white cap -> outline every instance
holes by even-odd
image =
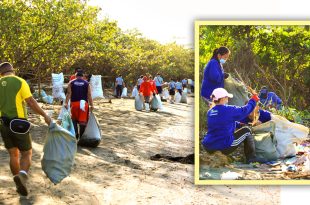
[[[214,95],[213,101],[214,100],[218,100],[218,99],[226,97],[233,98],[233,94],[228,93],[224,88],[217,88],[213,90],[212,95]]]

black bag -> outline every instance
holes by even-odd
[[[30,122],[25,119],[21,118],[16,118],[10,119],[6,117],[2,116],[1,119],[3,123],[4,126],[9,127],[12,132],[16,134],[25,134],[29,132],[31,126]]]

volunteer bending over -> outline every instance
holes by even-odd
[[[28,180],[28,172],[30,168],[32,155],[32,140],[29,132],[30,124],[27,119],[27,110],[25,105],[25,101],[31,109],[43,117],[48,126],[51,122],[51,118],[43,111],[34,98],[33,98],[28,85],[25,80],[19,77],[15,76],[13,67],[10,63],[7,62],[0,64],[0,114],[1,118],[0,123],[0,132],[3,139],[5,148],[7,149],[10,157],[10,166],[11,172],[14,176],[13,179],[16,185],[17,191],[20,195],[27,196],[28,194],[28,190],[26,185]]]
[[[208,131],[203,139],[202,144],[206,150],[210,153],[217,151],[221,151],[223,154],[227,155],[231,153],[236,150],[238,146],[244,142],[244,150],[246,159],[246,163],[259,162],[263,163],[267,161],[256,157],[254,140],[253,136],[249,127],[244,127],[238,130],[235,130],[236,126],[236,121],[239,121],[249,115],[254,109],[259,99],[255,91],[252,91],[252,97],[249,101],[248,104],[242,107],[234,106],[227,105],[228,101],[228,97],[232,99],[233,95],[228,93],[224,88],[216,88],[212,93],[211,97],[215,105],[214,107],[209,110],[207,114],[208,126]]]

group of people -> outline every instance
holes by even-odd
[[[263,105],[267,105],[271,106],[275,103],[277,109],[280,109],[282,105],[281,99],[273,92],[268,92],[267,88],[264,86],[259,95],[255,91],[248,87],[249,90],[252,95],[251,99],[243,106],[236,106],[228,105],[228,98],[232,98],[233,94],[228,93],[224,88],[224,81],[228,75],[224,72],[223,65],[229,58],[230,54],[230,50],[226,47],[221,47],[214,50],[213,55],[204,70],[204,75],[201,88],[201,96],[209,103],[210,107],[209,111],[207,113],[207,118],[208,130],[202,141],[203,146],[207,152],[212,153],[216,151],[220,151],[226,155],[231,154],[239,146],[244,142],[244,152],[246,159],[246,163],[258,162],[263,163],[267,161],[265,159],[257,158],[255,152],[255,147],[254,138],[250,127],[271,120],[271,113],[265,110],[259,108],[258,104],[259,100]],[[258,120],[253,116],[259,116]]]
[[[8,62],[0,63],[0,131],[5,147],[8,151],[10,158],[10,168],[18,193],[23,196],[27,196],[28,194],[27,184],[28,178],[28,172],[31,166],[32,150],[32,143],[31,136],[29,132],[30,127],[30,123],[28,120],[26,104],[36,113],[44,117],[45,122],[49,126],[52,121],[51,117],[42,109],[33,97],[29,86],[25,80],[15,75],[15,71],[12,65]],[[93,103],[91,95],[91,91],[89,83],[89,79],[85,78],[82,69],[76,69],[76,73],[71,77],[68,86],[66,98],[64,105],[67,109],[69,109],[68,105],[70,100],[70,107],[71,115],[77,139],[83,135],[88,119],[88,111],[93,109]],[[79,124],[80,129],[77,128]]]
[[[148,75],[141,75],[138,79],[136,85],[138,91],[140,95],[144,95],[145,103],[149,103],[150,99],[151,96],[154,95],[159,94],[162,98],[163,92],[163,86],[167,85],[169,92],[170,98],[170,102],[174,104],[174,98],[176,91],[180,93],[182,95],[183,90],[188,87],[188,79],[184,78],[182,81],[178,80],[170,79],[170,83],[165,83],[160,73],[157,73],[155,77],[153,79],[152,75],[146,74]],[[116,95],[119,99],[121,97],[122,89],[124,88],[125,84],[121,74],[116,78],[115,83]],[[190,87],[193,93],[194,89],[194,81],[191,81]]]

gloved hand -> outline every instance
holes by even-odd
[[[252,95],[251,99],[255,100],[257,103],[260,99],[257,94],[256,95]]]

